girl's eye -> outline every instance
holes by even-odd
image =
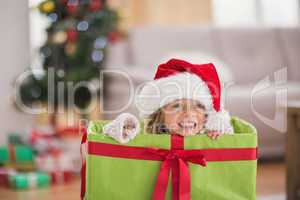
[[[181,105],[178,104],[175,104],[171,107],[176,108],[177,108]]]
[[[201,104],[196,104],[197,109],[200,109],[204,110],[205,109],[203,105]]]
[[[177,103],[178,104],[175,104],[171,107],[176,110],[177,110],[181,109],[181,105]]]

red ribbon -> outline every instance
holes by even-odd
[[[82,146],[87,142],[87,134],[86,129],[83,129],[83,133],[81,143],[80,150],[82,161],[82,165],[80,173],[81,177],[81,195],[80,193],[81,200],[83,200],[85,195],[86,185],[86,161],[84,159],[82,154],[83,154]]]
[[[64,136],[78,136],[80,134],[85,134],[86,128],[87,127],[80,127],[82,126],[76,127],[77,126],[73,127],[70,127],[56,128],[55,132],[57,135]]]
[[[190,162],[202,166],[206,166],[206,162],[211,161],[226,161],[249,160],[257,160],[257,148],[237,148],[215,149],[197,149],[183,150],[183,137],[176,135],[172,135],[171,140],[171,150],[145,147],[136,147],[102,143],[94,142],[88,142],[88,154],[92,155],[107,156],[111,157],[132,159],[162,161],[155,187],[153,195],[153,200],[164,200],[167,189],[170,173],[172,173],[172,200],[190,200],[190,176],[188,163]],[[85,187],[85,175],[83,185]],[[84,191],[82,191],[82,198],[84,195]],[[81,189],[85,191],[85,188]],[[83,170],[82,175],[83,177]]]
[[[37,140],[41,139],[45,139],[48,143],[50,141],[53,136],[54,135],[48,134],[50,133],[46,133],[39,131],[33,130],[30,134],[29,142],[30,144],[34,144]]]
[[[165,199],[165,194],[167,189],[170,171],[172,170],[172,180],[180,179],[173,183],[173,187],[176,187],[172,190],[176,193],[173,193],[173,199],[186,200],[190,200],[190,177],[188,165],[188,161],[202,166],[206,166],[206,161],[204,157],[200,151],[194,154],[186,154],[185,150],[178,150],[162,151],[158,149],[151,149],[150,153],[151,152],[162,157],[164,161],[162,162],[160,170],[156,184],[153,196],[153,200],[160,200]],[[174,175],[174,173],[179,175]]]

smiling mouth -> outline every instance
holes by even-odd
[[[179,126],[184,129],[191,129],[195,128],[197,124],[194,122],[182,122],[178,123]]]

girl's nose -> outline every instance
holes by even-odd
[[[192,105],[188,104],[187,104],[183,106],[183,112],[188,113],[190,113],[194,111],[194,109]]]
[[[183,109],[183,115],[186,117],[190,116],[194,116],[195,115],[195,111],[189,107],[185,107],[185,109]]]

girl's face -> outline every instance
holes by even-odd
[[[162,110],[164,117],[164,124],[168,130],[172,133],[175,133],[183,136],[187,136],[194,135],[200,132],[200,130],[204,128],[204,125],[206,121],[206,115],[204,106],[198,102],[194,100],[184,99],[180,100],[177,100],[166,105]]]

